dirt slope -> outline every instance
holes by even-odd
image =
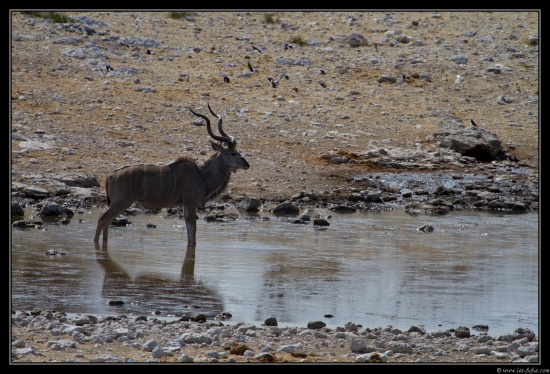
[[[248,171],[236,173],[230,185],[232,194],[267,198],[286,197],[300,191],[319,193],[346,185],[346,177],[375,170],[369,166],[331,165],[319,157],[331,151],[358,152],[386,147],[435,148],[425,138],[453,117],[469,127],[470,119],[498,136],[505,150],[531,166],[538,167],[538,120],[539,60],[538,47],[539,13],[529,12],[273,12],[270,24],[265,12],[194,12],[185,18],[173,19],[165,12],[67,12],[63,14],[80,19],[79,26],[59,24],[16,12],[11,14],[12,180],[24,182],[26,173],[45,173],[76,170],[97,176],[101,184],[111,170],[130,163],[165,163],[183,154],[203,159],[212,153],[205,127],[192,125],[196,118],[188,110],[188,106],[207,114],[207,103],[224,118],[224,129],[238,140],[239,148],[252,166]],[[38,140],[42,146],[20,148],[21,139]],[[349,44],[352,33],[365,37],[357,48]],[[389,74],[399,79],[394,83],[380,83],[378,78]],[[280,82],[274,89],[267,77]],[[248,63],[257,70],[250,72]]]

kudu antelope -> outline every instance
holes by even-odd
[[[183,206],[187,232],[188,245],[194,246],[196,242],[196,210],[207,202],[216,198],[226,189],[232,172],[250,167],[246,160],[236,149],[236,140],[225,133],[222,127],[222,118],[214,113],[208,104],[209,112],[218,119],[218,130],[222,136],[215,135],[212,131],[210,121],[206,116],[196,113],[189,108],[192,113],[206,121],[207,129],[210,136],[220,144],[211,141],[211,146],[216,152],[208,160],[201,164],[187,157],[181,157],[165,165],[141,164],[122,167],[116,170],[106,178],[105,184],[108,209],[99,216],[95,235],[94,243],[98,243],[101,232],[103,232],[103,243],[107,242],[109,225],[114,219],[135,202],[146,208],[159,209],[177,206]],[[224,142],[228,147],[223,147]]]

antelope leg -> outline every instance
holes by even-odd
[[[118,204],[113,204],[104,212],[99,216],[96,231],[94,239],[94,243],[98,243],[101,232],[103,231],[103,243],[107,242],[108,236],[108,228],[112,221],[125,210],[130,207],[132,203],[123,202]]]
[[[185,217],[187,233],[188,241],[188,245],[193,245],[193,247],[196,243],[196,222],[197,218],[196,211],[197,211],[196,207],[189,207],[185,208]]]

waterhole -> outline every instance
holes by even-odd
[[[329,226],[321,230],[312,224],[293,224],[288,218],[274,216],[267,210],[254,215],[236,211],[238,219],[225,222],[205,222],[203,212],[198,219],[196,248],[187,248],[184,221],[177,217],[167,217],[165,211],[127,216],[132,224],[126,227],[110,227],[108,247],[94,247],[93,240],[97,219],[103,209],[91,209],[75,214],[67,225],[57,220],[48,220],[39,228],[11,229],[11,309],[15,311],[39,308],[74,313],[102,315],[142,315],[171,318],[187,314],[204,313],[209,319],[227,311],[233,316],[226,324],[242,321],[258,324],[273,316],[281,326],[306,326],[309,321],[321,320],[331,327],[342,326],[349,322],[372,328],[389,326],[407,330],[411,325],[422,325],[429,331],[484,324],[489,326],[489,335],[509,333],[520,326],[539,332],[539,213],[513,214],[469,210],[452,212],[445,216],[411,215],[400,209],[376,213],[364,212],[341,214],[330,212]],[[28,217],[37,212],[26,209],[25,221],[41,221],[39,217]],[[425,225],[433,226],[432,232],[418,230]]]

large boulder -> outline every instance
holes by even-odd
[[[438,141],[441,147],[450,149],[459,153],[465,156],[473,157],[478,161],[493,161],[497,155],[502,152],[501,142],[496,135],[481,128],[449,128],[447,129],[441,129],[428,136],[426,140],[433,140]]]

